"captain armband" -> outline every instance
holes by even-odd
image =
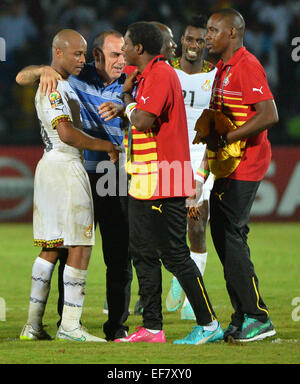
[[[132,123],[131,120],[131,115],[136,108],[137,103],[133,102],[133,103],[128,104],[125,110],[125,114],[127,115],[128,121],[129,119],[130,123]]]
[[[61,115],[55,118],[51,121],[51,125],[53,129],[56,129],[56,127],[59,123],[66,122],[71,122],[71,120],[70,116],[66,115]]]

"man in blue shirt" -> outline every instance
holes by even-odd
[[[107,341],[126,336],[128,329],[124,324],[129,314],[130,290],[132,278],[132,271],[128,248],[127,195],[123,184],[123,193],[119,193],[119,171],[121,167],[116,163],[116,172],[108,173],[105,169],[106,165],[113,166],[105,161],[110,159],[105,153],[90,151],[84,151],[84,165],[88,173],[93,194],[95,225],[99,224],[101,234],[104,259],[107,268],[106,273],[106,291],[108,307],[108,319],[103,328]],[[91,136],[109,140],[115,144],[122,145],[124,135],[123,120],[118,117],[106,121],[106,117],[110,114],[111,107],[104,108],[112,102],[123,108],[123,102],[117,97],[121,94],[126,75],[123,72],[125,62],[122,48],[124,43],[123,36],[117,31],[110,30],[101,32],[94,40],[93,49],[94,62],[86,64],[78,76],[70,76],[69,83],[76,93],[80,101],[82,124],[83,130]],[[56,80],[61,78],[50,66],[31,66],[23,69],[17,76],[17,82],[21,85],[28,85],[40,80],[41,91],[45,93],[56,89]],[[58,307],[59,314],[62,310],[61,306],[63,291],[61,289]],[[101,104],[103,106],[100,117],[98,108]],[[114,185],[113,193],[108,187]]]

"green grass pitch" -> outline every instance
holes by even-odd
[[[33,261],[40,251],[32,245],[32,224],[0,224],[0,297],[6,301],[6,321],[0,321],[0,364],[186,364],[300,364],[300,243],[299,239],[300,223],[282,223],[278,224],[264,223],[250,223],[249,243],[251,248],[251,255],[260,284],[259,288],[263,298],[270,310],[272,320],[277,332],[276,336],[265,341],[249,343],[242,345],[231,345],[224,342],[199,346],[189,346],[173,345],[172,341],[186,335],[195,323],[191,321],[180,321],[180,311],[168,313],[165,308],[165,298],[170,285],[171,275],[163,267],[163,305],[164,327],[168,343],[162,345],[142,343],[138,344],[94,343],[83,343],[56,341],[23,342],[19,340],[19,334],[26,321],[30,290],[31,269]],[[86,294],[82,320],[90,332],[103,338],[102,325],[107,318],[102,312],[105,295],[105,270],[100,245],[100,238],[98,233],[89,268]],[[208,259],[204,279],[211,301],[221,324],[225,329],[230,320],[231,307],[225,287],[222,268],[214,249],[208,231]],[[57,270],[53,275],[51,291],[44,319],[47,331],[54,337],[56,332],[56,324],[58,317],[56,310],[57,292]],[[131,333],[141,322],[141,316],[130,315],[127,322]],[[132,288],[131,309],[134,310],[138,290],[135,272]]]

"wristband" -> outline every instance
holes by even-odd
[[[198,168],[197,173],[197,180],[201,182],[203,183],[201,184],[204,184],[210,173],[210,172],[211,171],[200,168]]]
[[[129,123],[133,123],[131,121],[131,116],[132,112],[136,109],[137,102],[136,104],[135,102],[133,103],[128,104],[125,110],[125,115],[126,113],[128,120],[131,122]]]

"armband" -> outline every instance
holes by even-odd
[[[125,110],[125,115],[126,113],[128,120],[131,122],[129,123],[133,123],[131,121],[131,115],[136,108],[137,103],[133,102],[135,103],[132,103],[128,104]]]
[[[204,184],[210,173],[210,171],[202,168],[198,168],[197,173],[197,179],[199,179],[200,183],[201,181],[203,185]]]

